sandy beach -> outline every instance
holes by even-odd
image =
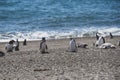
[[[120,80],[120,47],[118,46],[117,45],[120,40],[120,36],[117,36],[112,39],[108,38],[110,37],[105,37],[106,41],[116,45],[117,48],[115,49],[99,49],[92,45],[96,42],[96,38],[95,37],[91,37],[77,38],[76,40],[77,44],[81,42],[87,43],[88,45],[88,47],[86,49],[82,48],[78,48],[78,52],[66,52],[67,49],[69,44],[69,39],[47,40],[48,50],[49,53],[43,54],[40,53],[39,48],[40,41],[31,41],[27,42],[27,46],[23,46],[21,41],[20,44],[20,51],[16,51],[8,53],[6,52],[4,48],[6,43],[0,43],[0,51],[1,51],[5,52],[5,56],[1,57],[0,58],[0,80]]]

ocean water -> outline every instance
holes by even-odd
[[[0,0],[0,41],[4,40],[17,39],[21,39],[19,40],[26,39],[33,40],[40,39],[43,37],[45,37],[49,39],[56,38],[54,39],[63,38],[67,38],[71,36],[76,37],[95,36],[95,33],[98,32],[106,36],[107,34],[108,36],[110,32],[114,35],[120,35],[120,0]]]

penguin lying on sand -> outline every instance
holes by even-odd
[[[86,43],[80,43],[79,45],[78,43],[78,48],[85,48],[89,45]]]
[[[100,46],[99,47],[99,48],[108,49],[115,49],[116,48],[115,45],[114,45],[111,43],[105,43]]]

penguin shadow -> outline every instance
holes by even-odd
[[[39,53],[44,54],[48,54],[51,53],[47,51],[43,52],[39,51]]]
[[[42,54],[49,54],[49,52],[39,52]]]
[[[6,56],[5,55],[5,53],[1,51],[0,52],[0,57]]]

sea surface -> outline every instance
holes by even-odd
[[[120,35],[120,0],[0,0],[0,41],[10,40],[13,39],[17,39],[21,40],[26,39],[32,40],[41,39],[42,37],[46,37],[48,39],[57,39],[73,37],[80,37],[95,36],[95,33],[98,32],[105,36],[108,35],[109,35],[110,31],[113,35]]]

